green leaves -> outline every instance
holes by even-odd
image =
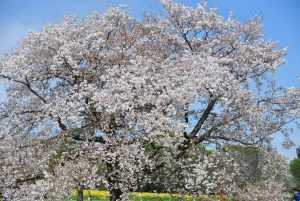
[[[290,165],[290,171],[294,178],[296,182],[296,187],[299,188],[300,188],[300,147],[298,147],[296,151],[297,153],[297,158],[295,158],[291,161],[289,167]]]

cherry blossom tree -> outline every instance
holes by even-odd
[[[7,99],[2,103],[0,112],[1,124],[0,135],[1,139],[0,150],[4,153],[2,170],[5,181],[3,187],[9,190],[19,200],[25,200],[29,197],[33,200],[58,199],[69,194],[74,188],[88,187],[92,188],[99,184],[104,184],[111,192],[111,200],[128,200],[128,192],[135,189],[140,181],[173,163],[183,170],[185,181],[184,187],[194,192],[207,192],[217,185],[212,178],[205,178],[211,166],[223,163],[225,159],[215,160],[199,156],[198,164],[184,162],[186,153],[194,150],[195,145],[236,144],[262,146],[268,146],[273,133],[283,128],[286,123],[297,117],[290,111],[295,103],[286,100],[286,96],[298,101],[299,95],[278,86],[272,75],[283,62],[287,50],[278,48],[276,42],[265,40],[261,29],[261,19],[257,16],[247,21],[240,22],[232,16],[225,18],[217,14],[216,9],[208,9],[205,4],[199,4],[195,9],[172,1],[162,0],[166,16],[146,14],[143,20],[136,20],[127,13],[125,8],[110,8],[104,12],[96,12],[80,21],[72,16],[67,16],[61,23],[45,26],[41,32],[31,32],[22,40],[17,48],[0,59],[0,75],[6,87]],[[215,168],[213,175],[224,175],[224,168]]]

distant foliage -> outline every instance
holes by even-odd
[[[299,146],[296,150],[297,154],[297,157],[293,159],[290,163],[290,171],[295,181],[295,187],[298,189],[300,189],[300,148]]]

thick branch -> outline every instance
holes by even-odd
[[[105,142],[105,141],[102,136],[96,136],[92,138],[89,138],[88,141],[91,142],[95,142],[104,144]],[[76,135],[71,138],[77,141],[83,141],[87,140],[83,137],[79,135]]]
[[[242,116],[238,115],[234,117],[225,121],[221,121],[220,123],[216,124],[210,129],[205,133],[203,135],[199,136],[195,143],[200,143],[210,138],[210,136],[212,132],[217,130],[220,127],[227,124],[232,121],[236,120]]]
[[[26,77],[25,80],[26,78],[26,83],[22,83],[25,84],[30,91],[45,103],[47,102],[45,99],[34,90],[33,90],[29,81]]]
[[[184,40],[187,44],[189,48],[193,53],[194,51],[194,50],[190,42],[187,37],[187,33],[183,33],[183,36]]]
[[[189,121],[188,115],[189,115],[188,111],[189,107],[188,109],[189,105],[187,102],[184,107],[184,111],[185,121],[188,125]]]
[[[217,101],[216,97],[215,99],[212,99],[207,106],[207,107],[200,118],[196,125],[192,131],[189,136],[191,138],[195,137],[197,133],[198,133],[206,119],[207,119],[214,106]]]
[[[23,111],[15,113],[17,115],[31,114],[36,113],[40,113],[43,111],[39,110],[25,110],[27,111]]]
[[[28,183],[26,182],[32,183],[36,182],[38,180],[44,179],[44,175],[40,174],[37,174],[37,175],[30,177],[22,179],[17,179],[16,182],[17,186],[22,185],[24,183]]]
[[[64,131],[68,130],[67,129],[66,125],[62,123],[61,119],[59,116],[57,121],[60,128]]]

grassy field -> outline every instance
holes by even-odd
[[[137,192],[132,192],[134,193],[130,193],[130,200],[133,201],[205,201],[219,201],[220,199],[218,195],[213,195],[209,196],[205,195],[200,195],[196,197],[189,195],[185,195],[183,196],[178,194],[158,193]],[[88,191],[90,192],[91,196],[92,196],[91,201],[109,201],[109,192],[107,191],[95,190],[84,190],[83,195],[84,193],[84,201],[88,201]],[[63,200],[66,201],[76,201],[77,193],[75,189],[71,194],[70,198]],[[232,199],[226,197],[226,201],[232,201]],[[293,195],[291,193],[290,197],[291,197],[291,201],[295,200],[293,198],[292,200]],[[209,199],[204,199],[206,198],[211,198]]]
[[[205,201],[203,200],[208,201],[208,200],[204,198],[210,198],[209,201],[219,201],[219,198],[220,199],[218,195],[206,196],[208,195],[201,195],[197,197],[186,195],[183,196],[178,194],[159,193],[133,192],[135,193],[130,193],[130,200],[133,201]],[[107,191],[93,190],[84,190],[84,201],[88,201],[88,191],[90,192],[91,196],[92,196],[91,201],[109,201],[109,192]],[[77,192],[75,189],[72,193],[70,198],[63,201],[76,201]],[[226,201],[231,201],[231,199],[226,197]],[[291,193],[291,198],[294,196]],[[292,201],[295,199],[290,199]]]
[[[183,196],[177,194],[157,193],[140,193],[134,192],[136,193],[130,193],[130,200],[135,201],[183,201],[181,200],[190,201],[195,201],[193,200],[199,201],[203,200],[205,197],[207,198],[208,196],[200,196],[196,198],[192,196],[187,195]],[[108,191],[88,190],[84,190],[84,200],[88,200],[87,196],[89,191],[91,195],[91,201],[109,201],[109,193]],[[76,197],[77,193],[76,191],[73,191],[69,200],[67,201],[76,201]],[[219,196],[211,196],[212,200],[218,200]]]
[[[183,196],[178,194],[159,193],[133,192],[135,193],[130,193],[130,200],[133,201],[205,201],[219,201],[219,198],[220,199],[218,195],[206,196],[208,195],[201,195],[197,197],[186,195]],[[88,201],[88,191],[89,191],[92,197],[91,196],[91,201],[109,201],[109,192],[107,191],[93,190],[84,190],[84,201]],[[77,193],[75,189],[72,193],[70,198],[63,201],[76,201],[76,199]],[[231,199],[226,197],[226,201],[231,201]],[[293,199],[290,200],[293,201]],[[206,199],[209,198],[211,199]]]

